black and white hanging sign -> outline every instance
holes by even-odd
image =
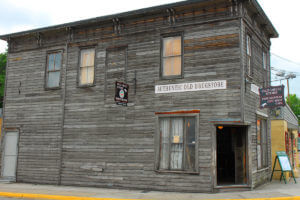
[[[125,83],[119,82],[117,81],[115,85],[116,86],[115,89],[115,101],[117,105],[120,105],[127,106],[128,100],[128,93],[129,85]]]

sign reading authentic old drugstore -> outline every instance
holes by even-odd
[[[127,106],[128,100],[128,93],[129,85],[125,83],[120,82],[116,82],[115,95],[115,101],[117,105],[120,105]]]
[[[226,89],[227,85],[227,84],[226,80],[222,80],[218,81],[212,81],[202,82],[184,83],[177,84],[161,85],[156,85],[155,88],[155,93],[168,93],[183,92],[198,91],[205,90],[209,90]]]
[[[260,94],[260,107],[263,108],[271,108],[275,107],[284,106],[285,105],[284,96],[284,86],[275,86],[273,87],[263,88],[259,90]]]

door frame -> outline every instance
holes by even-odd
[[[0,174],[2,179],[6,179],[13,182],[17,182],[17,176],[19,156],[19,149],[20,133],[20,129],[18,128],[3,128],[3,134],[1,140],[1,169]],[[6,136],[9,132],[17,132],[18,136],[17,137],[17,151],[16,166],[15,177],[12,179],[5,177],[3,177],[4,165],[5,150]]]
[[[216,188],[241,187],[250,187],[251,179],[249,167],[250,167],[250,154],[249,145],[251,141],[250,138],[249,133],[250,129],[250,125],[249,123],[231,122],[214,122],[213,125],[212,145],[213,151],[212,169],[213,181],[213,188],[218,189]],[[217,175],[218,177],[217,170],[217,126],[221,126],[219,125],[226,127],[233,127],[242,128],[245,133],[245,139],[246,159],[246,177],[247,179],[246,184],[241,184],[243,185],[238,184],[225,186],[221,185],[218,185],[217,180]]]

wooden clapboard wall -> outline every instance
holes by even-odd
[[[251,167],[250,176],[252,187],[255,187],[259,185],[268,181],[271,173],[271,143],[270,136],[271,138],[270,128],[267,129],[268,151],[268,168],[258,169],[257,157],[257,136],[256,123],[257,117],[264,117],[269,115],[268,109],[260,109],[259,95],[258,95],[251,91],[251,83],[252,83],[260,87],[265,87],[270,86],[270,43],[269,36],[264,33],[264,28],[259,25],[256,21],[253,14],[245,6],[242,12],[244,19],[241,26],[242,40],[241,39],[242,47],[242,54],[246,56],[246,35],[248,34],[251,38],[251,48],[252,52],[251,61],[251,65],[252,69],[251,76],[245,75],[245,81],[242,88],[243,94],[242,98],[244,106],[244,120],[251,123],[248,130],[248,152],[252,152],[249,157],[249,163]],[[265,70],[263,67],[263,51],[267,52],[267,67]],[[242,61],[244,70],[245,70],[244,74],[246,74],[246,58]],[[264,114],[264,116],[258,115],[256,111]],[[268,128],[270,126],[270,120],[267,119]]]
[[[199,3],[174,8],[176,15],[170,17],[166,10],[162,10],[125,18],[115,25],[110,20],[99,23],[92,22],[67,30],[55,30],[46,32],[41,35],[29,35],[11,39],[8,61],[4,127],[20,127],[21,132],[17,176],[19,182],[88,186],[119,187],[164,190],[210,192],[214,190],[215,182],[215,127],[212,121],[223,119],[251,123],[248,139],[249,147],[249,184],[255,186],[261,173],[268,173],[268,170],[258,173],[255,169],[256,159],[255,150],[256,146],[255,113],[258,98],[253,96],[244,80],[245,54],[245,33],[248,27],[253,32],[261,30],[246,21],[247,16],[242,4],[238,6],[226,0]],[[199,174],[193,175],[189,174],[155,173],[155,151],[156,119],[155,112],[159,112],[200,109],[198,137],[198,162]],[[184,64],[183,73],[184,78],[168,80],[160,79],[160,49],[161,35],[173,32],[183,33]],[[204,81],[227,80],[227,89],[206,91],[164,94],[154,94],[154,85]],[[61,90],[44,90],[44,76],[47,51],[63,49],[63,63],[61,79]],[[80,47],[91,46],[95,47],[95,85],[91,87],[77,87],[77,76],[79,64]],[[130,86],[128,107],[116,106],[113,99],[115,80],[126,81]],[[253,78],[261,82],[262,73],[259,69],[261,39],[259,34],[252,37],[256,45],[255,67]],[[269,50],[269,38],[263,37]],[[246,20],[240,20],[241,14]]]

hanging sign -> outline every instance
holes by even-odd
[[[120,105],[127,106],[128,100],[128,93],[129,85],[125,83],[120,82],[116,82],[115,93],[115,101],[117,105]]]
[[[276,86],[272,87],[264,88],[259,89],[260,97],[260,108],[272,108],[281,106],[285,106],[284,93],[284,86]]]
[[[155,88],[155,92],[156,94],[161,93],[168,93],[185,92],[189,92],[205,90],[209,90],[226,89],[227,85],[226,82],[227,84],[226,80],[220,80],[216,81],[199,82],[187,83],[174,84],[164,85],[156,85]]]

